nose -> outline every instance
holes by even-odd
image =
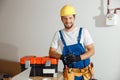
[[[68,19],[67,17],[66,22],[69,23],[70,21],[69,17]]]

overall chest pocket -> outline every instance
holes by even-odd
[[[76,55],[79,55],[85,52],[85,51],[82,45],[80,44],[73,44],[75,45],[70,45],[63,48],[63,54],[65,55],[69,53]]]

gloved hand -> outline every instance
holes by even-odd
[[[60,60],[62,60],[63,64],[66,65],[67,65],[67,61],[66,58],[68,58],[64,55],[61,55]]]
[[[73,54],[70,53],[66,55],[66,62],[69,64],[71,64],[75,62],[81,61],[80,55],[76,56]]]

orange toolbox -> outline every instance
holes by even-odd
[[[41,59],[42,72],[42,76],[55,77],[58,72],[58,60],[54,58],[51,58],[47,56],[43,57]]]
[[[21,58],[20,57],[21,71],[24,71],[26,68],[31,67],[32,67],[31,71],[30,76],[41,76],[52,77],[56,76],[56,75],[58,71],[58,60],[54,58],[50,58],[49,56],[40,57],[32,56],[25,56]]]
[[[30,76],[41,76],[42,74],[41,75],[42,71],[41,73],[42,70],[40,69],[41,67],[41,57],[31,56],[25,56],[21,58],[20,57],[21,70],[22,71],[23,71],[27,68],[29,67],[33,67],[31,69]]]

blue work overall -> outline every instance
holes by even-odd
[[[78,36],[77,44],[75,44],[67,46],[62,34],[61,30],[59,31],[60,35],[60,37],[64,46],[63,49],[62,53],[63,55],[70,54],[74,54],[76,56],[83,54],[84,54],[85,50],[80,42],[82,32],[82,28],[80,28]],[[87,58],[89,59],[79,61],[72,64],[68,64],[66,65],[70,68],[84,68],[89,65],[90,61],[90,58]],[[76,76],[75,75],[75,80],[84,80],[83,76],[78,77]]]

